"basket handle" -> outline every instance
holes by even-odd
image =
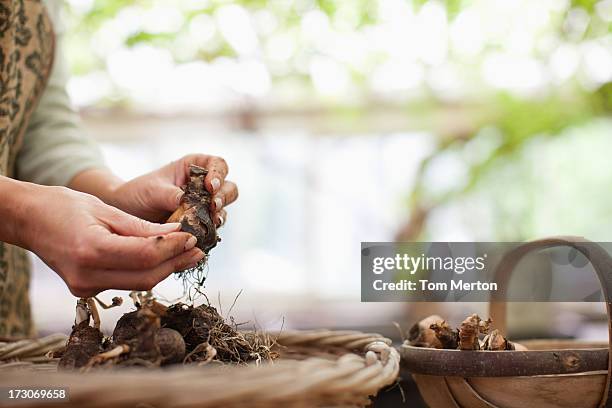
[[[492,293],[489,308],[490,315],[498,329],[505,334],[507,329],[506,310],[506,289],[513,271],[523,257],[530,252],[554,247],[565,246],[572,247],[579,251],[589,260],[595,271],[602,286],[607,309],[609,334],[608,347],[608,375],[606,387],[599,407],[612,408],[612,389],[611,385],[612,377],[612,333],[612,258],[602,247],[581,237],[561,236],[563,237],[552,237],[531,241],[518,246],[507,253],[503,256],[495,271],[494,276],[500,290]]]

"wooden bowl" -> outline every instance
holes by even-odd
[[[529,349],[525,351],[469,351],[426,348],[403,345],[400,349],[403,367],[413,375],[423,399],[432,408],[581,408],[612,407],[612,400],[609,396],[611,373],[609,357],[611,345],[563,340],[531,340],[520,342]],[[530,251],[558,246],[571,246],[582,252],[591,262],[604,289],[610,329],[612,260],[602,248],[581,238],[545,238],[524,244],[505,255],[495,273],[498,287],[505,288],[513,270],[523,256]],[[502,301],[506,293],[500,292],[490,303],[490,314],[497,327],[503,334],[506,330],[506,303]]]
[[[402,364],[409,368],[424,399],[431,408],[462,407],[547,408],[560,407],[575,408],[580,407],[597,408],[606,389],[608,349],[605,344],[594,344],[571,342],[538,340],[523,342],[529,351],[469,351],[422,348],[405,345],[400,348]]]

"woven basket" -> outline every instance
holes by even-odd
[[[612,345],[612,260],[603,248],[581,238],[561,237],[544,239],[523,244],[508,253],[501,261],[496,272],[496,281],[502,289],[506,288],[512,272],[523,256],[532,251],[559,246],[570,246],[584,254],[592,264],[603,288],[608,314],[610,334],[609,344],[597,344],[563,340],[537,340],[521,342],[529,351],[478,351],[444,350],[414,347],[406,345],[401,346],[402,363],[412,374],[424,399],[431,408],[581,408],[612,407],[610,382],[612,378],[612,362],[608,358]],[[506,312],[505,293],[501,291],[490,302],[490,314],[496,326],[503,334],[506,330]]]
[[[256,366],[183,366],[156,370],[120,369],[109,371],[94,371],[86,373],[57,372],[57,361],[43,356],[48,352],[65,346],[65,335],[54,335],[38,340],[25,340],[14,343],[0,343],[0,388],[17,388],[64,387],[68,389],[69,401],[54,402],[51,406],[66,407],[262,407],[274,406],[293,407],[309,407],[332,406],[361,407],[370,403],[369,397],[376,395],[381,389],[396,382],[399,370],[399,354],[391,345],[391,341],[379,335],[350,331],[313,330],[309,331],[287,331],[278,334],[276,350],[282,355],[277,361]],[[18,401],[13,406],[24,407],[50,407],[50,401]]]

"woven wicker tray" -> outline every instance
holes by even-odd
[[[277,334],[277,350],[282,355],[276,362],[252,366],[183,366],[156,370],[126,369],[80,373],[57,372],[57,361],[44,356],[48,351],[64,347],[66,335],[53,335],[42,339],[0,343],[0,387],[20,388],[63,387],[68,389],[69,401],[50,402],[46,401],[8,402],[8,406],[31,407],[216,407],[265,407],[269,406],[300,407],[338,406],[357,407],[369,405],[369,398],[396,381],[399,370],[399,354],[391,345],[391,341],[379,335],[352,331],[313,330],[309,331],[288,331]]]

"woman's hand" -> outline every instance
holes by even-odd
[[[235,183],[225,180],[228,173],[228,166],[223,158],[207,155],[196,154],[186,156],[157,170],[134,179],[125,183],[114,182],[108,193],[98,193],[105,188],[92,188],[92,186],[102,185],[106,183],[94,180],[104,179],[104,175],[96,175],[97,169],[80,175],[71,183],[71,187],[81,191],[91,192],[108,203],[135,216],[151,221],[161,222],[166,220],[172,212],[178,208],[183,192],[179,187],[186,184],[189,171],[189,165],[194,164],[207,169],[208,173],[205,179],[205,184],[208,191],[213,194],[211,209],[213,213],[213,219],[217,226],[222,226],[227,219],[227,214],[224,207],[236,200],[238,196],[238,190]]]
[[[12,236],[1,238],[35,252],[42,260],[60,275],[74,295],[80,297],[90,297],[106,289],[149,290],[173,272],[193,267],[204,257],[202,251],[195,247],[196,239],[190,234],[179,232],[180,224],[154,224],[135,217],[106,204],[93,196],[61,187],[47,187],[11,181],[19,186],[11,191],[11,201],[19,207],[10,215],[18,222],[6,230],[12,231]]]

